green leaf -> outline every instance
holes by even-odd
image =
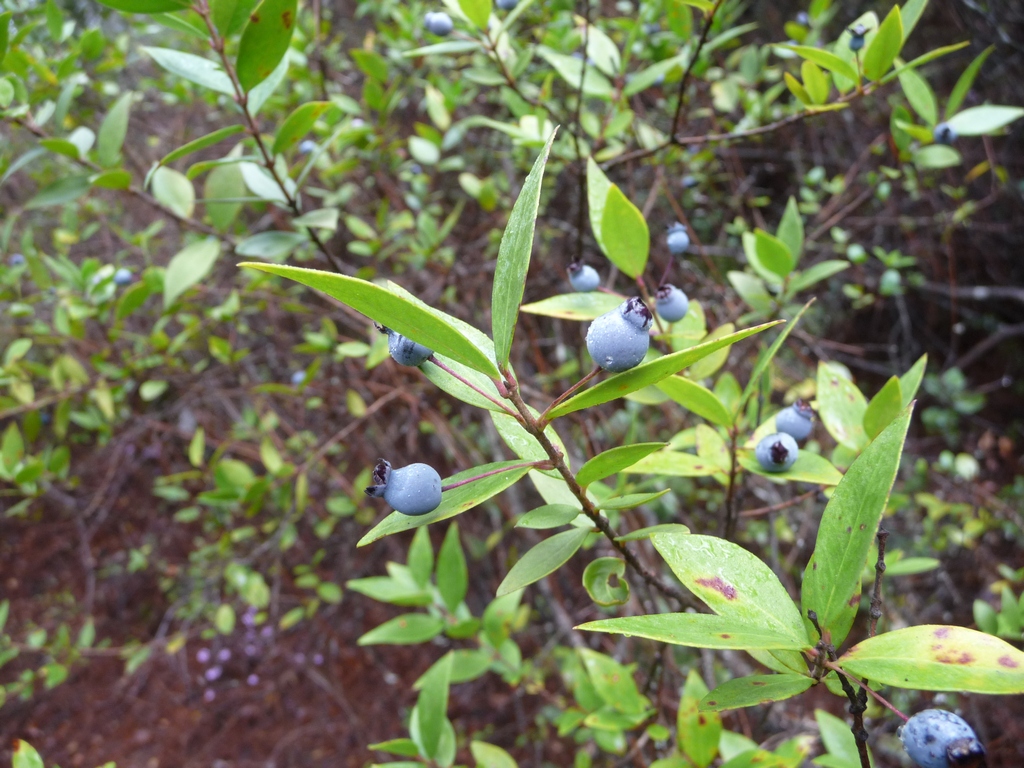
[[[738,453],[738,462],[744,469],[758,475],[778,481],[789,481],[811,483],[832,486],[837,485],[844,475],[824,457],[806,450],[800,450],[797,460],[791,468],[783,472],[769,472],[763,469],[754,456],[753,451],[743,450]]]
[[[934,127],[938,119],[938,105],[935,95],[928,83],[916,70],[909,69],[899,73],[899,81],[910,105],[926,124]]]
[[[189,7],[189,0],[99,0],[103,5],[125,13],[141,13],[145,14],[162,13],[169,13],[183,10]]]
[[[243,263],[238,266],[259,270],[287,278],[328,294],[374,320],[411,339],[489,376],[497,378],[498,372],[493,361],[486,356],[458,330],[423,308],[387,289],[370,282],[338,274],[286,266],[255,263]]]
[[[582,79],[584,95],[607,99],[612,97],[614,90],[611,83],[593,66],[589,66],[584,70],[583,61],[568,55],[557,52],[541,44],[536,50],[538,55],[546,61],[570,87],[574,93],[578,91]]]
[[[481,43],[469,40],[452,40],[433,44],[407,51],[402,54],[404,58],[411,58],[432,55],[438,55],[464,53],[472,51],[480,50],[482,47]]]
[[[957,81],[947,101],[945,112],[945,116],[947,120],[958,112],[972,86],[981,68],[987,59],[995,49],[994,45],[988,47],[971,62]]]
[[[870,400],[864,415],[864,429],[869,439],[873,439],[890,423],[896,418],[904,407],[900,381],[897,377],[893,375],[879,392]]]
[[[631,466],[644,457],[666,446],[666,443],[640,443],[615,447],[596,456],[586,462],[577,473],[577,482],[584,488],[594,482],[619,472]]]
[[[813,761],[816,765],[825,767],[830,765],[836,768],[860,768],[861,764],[856,740],[848,724],[843,720],[821,709],[815,709],[815,717],[819,727],[820,737],[823,745],[827,751],[827,757],[836,761],[827,763],[818,758]]]
[[[804,692],[814,684],[814,679],[806,675],[784,673],[768,675],[754,675],[732,679],[714,689],[701,700],[698,708],[702,711],[721,711],[759,705],[787,699]]]
[[[814,105],[822,105],[827,101],[830,87],[830,79],[813,61],[805,60],[802,65],[801,70],[806,93]]]
[[[267,78],[253,88],[248,95],[248,102],[249,110],[253,115],[257,114],[268,99],[284,81],[289,67],[289,56],[285,55]]]
[[[699,477],[713,475],[722,471],[719,465],[690,453],[679,451],[667,450],[654,453],[644,458],[625,470],[628,474],[650,474],[680,477]]]
[[[957,150],[949,146],[935,144],[923,147],[913,153],[913,163],[920,168],[929,169],[943,169],[957,166],[961,164],[963,158]]]
[[[214,625],[219,633],[225,635],[231,634],[234,629],[236,621],[235,611],[230,604],[222,603],[217,609],[214,619]]]
[[[69,140],[61,138],[46,138],[39,141],[39,145],[53,153],[68,157],[74,160],[80,159],[82,153],[78,146]]]
[[[795,52],[802,58],[809,60],[826,69],[855,82],[857,78],[857,71],[852,65],[833,53],[817,48],[806,46],[782,45],[781,47]]]
[[[303,104],[294,110],[283,122],[277,132],[272,149],[274,155],[281,154],[288,151],[304,136],[311,130],[316,121],[330,109],[337,109],[333,103],[326,101],[315,101]]]
[[[12,17],[12,12],[9,11],[0,13],[0,64],[2,64],[8,50],[9,39],[10,21]],[[0,106],[6,107],[6,104],[0,104]]]
[[[611,185],[606,198],[602,215],[600,244],[607,257],[624,273],[630,277],[637,278],[642,274],[648,260],[650,241],[648,226],[640,210],[634,206],[616,185]]]
[[[444,625],[442,618],[420,613],[411,613],[402,615],[388,621],[361,636],[357,641],[358,646],[381,644],[415,644],[428,641],[442,632]]]
[[[128,189],[131,184],[131,175],[126,170],[120,169],[114,169],[96,174],[90,177],[91,186],[107,189],[121,190]]]
[[[468,588],[468,572],[465,558],[460,539],[458,524],[453,522],[449,527],[438,554],[436,577],[438,590],[450,611],[454,613],[466,595]]]
[[[234,88],[229,77],[217,63],[201,57],[165,48],[142,46],[141,50],[150,56],[160,66],[171,73],[179,76],[196,84],[223,94],[234,95]]]
[[[216,229],[222,232],[228,230],[242,207],[242,203],[233,200],[245,196],[247,192],[241,170],[237,164],[220,165],[213,169],[206,179],[203,192],[207,214]],[[213,202],[217,200],[227,200],[232,202]]]
[[[798,262],[804,246],[804,228],[802,218],[795,198],[790,197],[776,234],[777,238],[785,245],[793,259],[794,265]]]
[[[676,613],[614,618],[585,623],[575,628],[580,630],[605,632],[649,639],[672,644],[700,648],[712,648],[725,650],[772,649],[800,650],[811,646],[806,639],[798,640],[787,633],[781,633],[758,624],[711,614]]]
[[[557,295],[522,306],[521,311],[533,314],[577,321],[592,320],[618,307],[627,297],[601,291],[592,291]]]
[[[778,324],[773,322],[753,327],[658,358],[625,372],[614,375],[568,399],[552,410],[549,415],[552,420],[570,413],[619,398],[643,388],[657,383],[716,351]]]
[[[436,756],[444,727],[447,721],[447,712],[452,664],[452,654],[448,653],[432,666],[430,670],[421,678],[421,687],[416,707],[418,718],[420,740],[426,756],[432,758]]]
[[[723,729],[720,715],[716,713],[699,712],[699,701],[707,695],[708,689],[697,671],[691,667],[683,688],[677,718],[677,745],[697,768],[707,768],[718,754],[720,737]]]
[[[866,78],[873,81],[879,80],[888,72],[899,53],[903,45],[904,40],[901,15],[899,7],[894,5],[880,25],[864,54],[862,69]]]
[[[6,109],[11,103],[15,96],[15,89],[8,79],[0,77],[0,109]],[[0,49],[0,58],[3,54],[2,49]]]
[[[657,534],[663,533],[680,534],[689,534],[689,528],[684,525],[676,523],[666,523],[638,529],[622,536],[615,537],[615,541],[622,542],[646,540]],[[667,488],[666,490],[656,494],[660,496],[667,492]]]
[[[800,102],[806,106],[810,106],[813,102],[808,92],[802,83],[789,72],[784,72],[784,80],[786,85],[789,90]]]
[[[602,237],[601,228],[606,200],[612,184],[591,155],[587,160],[587,186],[588,206],[591,226],[598,244],[602,244]]]
[[[547,504],[530,511],[520,517],[516,523],[516,527],[539,529],[548,529],[570,524],[581,512],[581,508],[563,504]]]
[[[927,354],[923,354],[915,363],[904,375],[900,377],[900,388],[902,397],[901,404],[901,409],[905,408],[912,402],[916,395],[924,376],[927,364]]]
[[[855,452],[860,450],[868,441],[863,425],[867,403],[863,394],[843,373],[828,363],[819,362],[817,377],[817,389],[818,411],[824,426],[836,441]]]
[[[164,291],[163,295],[165,308],[170,308],[186,290],[203,280],[213,267],[220,253],[220,241],[211,237],[187,246],[170,259],[164,278]]]
[[[266,79],[283,59],[289,47],[296,18],[297,0],[263,0],[252,13],[240,40],[236,67],[238,79],[243,91],[247,92]]]
[[[411,543],[407,559],[407,566],[415,582],[421,587],[426,587],[429,583],[431,573],[434,567],[434,555],[429,533],[425,528],[420,528],[416,532]]]
[[[98,133],[97,140],[97,160],[102,167],[110,167],[118,164],[120,159],[120,151],[127,134],[130,109],[134,94],[129,90],[121,96],[112,106],[105,116]]]
[[[603,557],[595,560],[588,564],[583,575],[583,585],[594,602],[600,606],[607,607],[624,604],[628,601],[630,594],[630,589],[627,581],[623,578],[626,566],[625,561],[615,557]],[[618,582],[613,586],[611,582],[613,577]]]
[[[492,0],[458,0],[458,4],[461,9],[468,19],[480,29],[486,31],[491,12]]]
[[[440,506],[432,512],[422,516],[410,516],[394,512],[378,524],[360,539],[357,546],[364,546],[388,535],[420,527],[456,516],[476,506],[511,486],[529,471],[529,467],[523,467],[521,461],[507,461],[474,467],[445,480],[443,484],[452,484],[495,470],[502,470],[499,474],[491,475],[444,492]]]
[[[756,251],[760,264],[780,278],[784,278],[791,272],[795,265],[795,258],[785,243],[778,238],[758,228],[754,233]]]
[[[192,183],[184,174],[166,167],[160,167],[152,174],[151,183],[151,190],[156,199],[179,216],[190,219],[194,210],[195,200],[195,193]]]
[[[676,403],[719,426],[728,427],[732,425],[733,417],[729,410],[713,392],[690,379],[680,376],[671,376],[659,382],[656,386]]]
[[[384,84],[388,83],[388,61],[384,57],[372,50],[360,49],[349,50],[349,54],[363,72],[372,78]]]
[[[44,764],[42,758],[34,748],[25,741],[16,739],[14,751],[12,757],[12,768],[44,768]]]
[[[853,623],[859,604],[862,572],[895,479],[912,410],[908,407],[856,458],[834,491],[822,515],[815,547],[805,571],[802,590],[802,615],[806,618],[808,609],[816,611],[821,628],[831,633],[831,642],[838,647],[845,639]],[[809,635],[814,632],[809,620],[805,619]]]
[[[827,260],[818,263],[801,272],[792,273],[787,292],[787,296],[793,296],[825,279],[845,270],[850,267],[850,263],[844,260]]]
[[[907,0],[900,10],[901,16],[903,36],[904,43],[908,39],[911,33],[916,26],[922,15],[929,1],[930,0]]]
[[[557,534],[542,541],[527,552],[515,563],[497,589],[496,594],[499,597],[507,595],[538,581],[553,572],[570,559],[590,533],[590,528],[574,528]]]
[[[30,210],[65,204],[76,200],[87,192],[90,187],[90,175],[72,175],[57,180],[40,191],[25,203],[25,209]]]
[[[948,124],[960,136],[990,135],[994,134],[1010,123],[1024,116],[1024,108],[1018,107],[991,105],[985,105],[967,109],[955,115],[948,120]]]
[[[471,741],[470,746],[470,751],[476,763],[476,768],[518,768],[518,764],[504,749],[488,743],[479,741]]]
[[[1024,653],[1006,642],[983,632],[956,626],[921,625],[889,632],[863,641],[852,648],[839,659],[840,666],[849,673],[868,678],[873,682],[899,687],[923,690],[967,692],[989,694],[1024,694]]]
[[[393,754],[409,757],[419,757],[419,750],[415,743],[411,739],[403,738],[399,738],[368,745],[367,749],[378,751],[384,751]],[[418,762],[414,765],[420,766]]]
[[[260,258],[276,262],[284,260],[290,253],[302,244],[309,242],[309,238],[305,232],[270,231],[257,234],[243,240],[236,247],[236,253],[241,256]]]
[[[492,303],[492,332],[495,348],[496,361],[500,370],[507,366],[519,311],[524,292],[527,273],[529,268],[544,172],[548,157],[557,129],[548,138],[546,145],[537,158],[529,175],[523,185],[509,218],[500,243],[493,282]],[[484,0],[489,15],[490,0]]]
[[[655,547],[684,586],[705,603],[718,615],[751,625],[763,627],[776,633],[789,635],[795,643],[808,645],[799,609],[768,565],[739,545],[713,536],[660,534],[651,538]]]

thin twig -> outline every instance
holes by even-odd
[[[716,0],[715,4],[710,11],[705,22],[699,41],[689,61],[680,81],[676,108],[673,119],[670,137],[674,137],[678,133],[682,110],[685,100],[685,90],[693,70],[706,42],[717,13],[725,0]]]
[[[876,535],[878,543],[878,554],[875,567],[875,579],[869,613],[870,618],[869,629],[869,637],[874,637],[876,633],[878,620],[882,615],[881,583],[883,575],[886,569],[885,557],[886,545],[889,533],[885,528],[880,528]]]
[[[543,429],[549,421],[549,415],[551,411],[578,391],[587,383],[598,375],[599,375],[602,369],[598,366],[594,366],[596,367],[570,387],[553,401],[541,414],[537,421],[539,428]]]

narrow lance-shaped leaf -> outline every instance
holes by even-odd
[[[581,486],[585,487],[591,483],[619,472],[631,466],[646,456],[664,447],[666,443],[640,443],[630,445],[618,446],[602,453],[590,459],[582,466],[577,474],[577,480]]]
[[[699,702],[709,692],[706,685],[698,672],[691,667],[684,685],[677,715],[677,745],[697,768],[707,768],[718,754],[719,742],[723,728],[720,716],[716,713],[703,713],[699,711]]]
[[[641,212],[616,185],[611,185],[606,198],[602,215],[600,244],[608,257],[624,274],[636,279],[644,270],[648,259],[650,244],[650,236],[647,224]]]
[[[588,206],[591,225],[595,238],[600,246],[604,249],[601,228],[605,204],[611,183],[591,155],[587,160],[587,186]]]
[[[497,377],[498,373],[493,362],[459,331],[436,316],[394,292],[368,281],[328,272],[279,265],[245,262],[238,266],[264,271],[290,279],[325,293],[355,309],[370,318],[411,339],[489,376]]]
[[[866,433],[871,440],[880,433],[892,420],[896,418],[904,407],[899,377],[892,376],[869,403],[864,415],[864,427]]]
[[[754,392],[762,376],[784,343],[787,337],[797,325],[804,314],[815,300],[811,298],[785,326],[771,345],[758,359],[752,371],[747,385],[744,389],[739,402],[733,413],[742,413],[747,402]]]
[[[815,683],[809,675],[790,674],[756,675],[737,678],[730,680],[711,691],[701,700],[699,707],[701,711],[720,711],[758,705],[788,699],[805,691]]]
[[[853,623],[859,604],[862,572],[897,472],[912,411],[911,405],[894,421],[858,456],[836,488],[822,516],[815,548],[806,568],[802,590],[802,610],[808,633],[813,634],[814,628],[806,617],[808,609],[816,611],[821,628],[831,633],[831,642],[838,647],[845,639]]]
[[[777,324],[772,322],[750,328],[652,360],[628,371],[614,375],[592,387],[566,400],[551,411],[549,417],[554,419],[576,411],[616,399],[658,382],[680,371],[719,349],[728,346]]]
[[[252,13],[240,41],[236,68],[239,82],[243,90],[247,92],[266,79],[282,60],[289,47],[296,18],[297,0],[264,0]]]
[[[576,321],[585,321],[592,320],[618,307],[627,297],[602,291],[585,292],[556,295],[521,307],[522,312]]]
[[[492,327],[497,363],[502,368],[507,365],[530,261],[545,166],[557,129],[549,137],[524,184],[511,213],[501,241],[495,271],[492,296]]]
[[[675,613],[616,618],[588,622],[575,628],[582,630],[613,633],[691,647],[740,650],[761,649],[782,649],[799,650],[810,646],[810,642],[797,640],[788,633],[781,633],[758,624],[711,614]]]
[[[865,77],[873,81],[881,79],[888,71],[901,50],[903,43],[903,35],[902,20],[899,7],[894,6],[879,27],[864,55],[863,70]]]
[[[532,548],[512,567],[497,589],[496,595],[500,597],[512,593],[541,579],[553,572],[570,559],[579,548],[591,530],[586,528],[574,528],[549,537]]]
[[[334,110],[338,108],[330,102],[324,101],[316,101],[303,104],[294,110],[281,125],[275,137],[272,152],[275,155],[286,152],[297,143],[313,126],[317,120],[329,110]]]
[[[189,0],[100,0],[101,4],[124,13],[141,13],[145,14],[168,13],[183,10],[189,7]]]
[[[420,736],[424,749],[429,757],[436,756],[447,716],[447,712],[452,664],[452,654],[448,653],[439,660],[423,677],[417,704],[418,719]]]
[[[896,687],[925,690],[969,692],[989,694],[1024,694],[1024,652],[989,634],[966,628],[951,626],[923,625],[893,631],[867,639],[856,645],[839,659],[840,666],[851,674]]]
[[[169,262],[164,277],[164,308],[171,307],[184,292],[201,281],[212,269],[220,253],[220,242],[214,238],[208,238],[188,246],[177,253]]]
[[[97,158],[101,166],[110,167],[118,163],[121,148],[127,134],[129,115],[133,93],[129,91],[123,94],[112,106],[103,120],[97,136]]]
[[[213,145],[229,137],[245,130],[243,125],[230,125],[212,132],[185,144],[169,153],[159,161],[159,165],[166,165],[188,155]]]
[[[438,590],[450,611],[454,612],[465,597],[468,587],[468,572],[465,557],[460,541],[458,524],[453,522],[449,527],[437,557],[437,571],[436,575]]]
[[[957,81],[947,101],[945,112],[946,120],[958,112],[967,94],[970,90],[981,68],[987,59],[995,49],[994,45],[988,47],[971,62]]]
[[[1024,116],[1024,108],[1007,106],[991,105],[983,105],[965,110],[955,115],[947,121],[949,126],[960,136],[992,135],[1010,123]]]

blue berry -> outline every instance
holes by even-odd
[[[664,320],[671,323],[679,321],[686,315],[689,305],[688,297],[682,290],[672,285],[662,285],[656,293],[656,313]]]
[[[317,149],[317,144],[315,141],[307,139],[302,141],[299,145],[298,148],[299,153],[305,155],[310,154]]]
[[[569,281],[573,289],[578,292],[590,292],[596,290],[600,284],[600,277],[598,272],[591,266],[582,264],[578,262],[574,262],[569,265],[567,269]]]
[[[865,38],[867,31],[866,26],[859,24],[849,30],[851,37],[849,41],[849,47],[851,51],[856,52],[862,49],[865,44]]]
[[[933,138],[936,144],[951,145],[958,137],[956,131],[947,122],[943,122],[936,125],[933,131]]]
[[[291,381],[292,385],[297,387],[302,385],[306,379],[306,372],[303,370],[296,370],[291,376]]]
[[[769,472],[783,472],[791,468],[797,459],[799,450],[796,442],[792,436],[783,432],[779,432],[765,437],[756,446],[755,455],[762,468]]]
[[[128,268],[121,267],[116,270],[113,276],[113,281],[116,286],[124,286],[130,284],[132,281],[132,273]]]
[[[500,10],[509,11],[515,8],[518,3],[518,0],[496,0],[496,5]]]
[[[797,14],[796,18],[796,22],[802,26],[807,27],[811,26],[811,21],[809,16],[807,12],[802,11]]]
[[[794,403],[776,414],[775,419],[776,428],[780,432],[788,434],[798,441],[805,440],[810,434],[813,428],[813,411],[809,405],[802,400],[798,400]]]
[[[689,174],[684,176],[681,180],[681,184],[684,189],[690,189],[696,187],[699,183],[695,176]]]
[[[685,226],[677,222],[669,227],[666,240],[669,251],[674,255],[680,255],[684,253],[688,250],[691,241]]]
[[[388,335],[388,346],[391,357],[400,364],[409,366],[418,367],[433,355],[433,351],[425,346],[417,343],[398,333],[378,324],[377,328]]]
[[[969,766],[984,765],[980,761],[985,755],[984,748],[967,722],[953,713],[943,710],[929,709],[912,716],[899,731],[899,736],[908,755],[922,768],[949,768],[953,766]]]
[[[444,12],[428,12],[424,19],[424,25],[427,30],[433,34],[440,36],[446,36],[453,30],[453,24],[452,20],[448,14]]]
[[[587,348],[595,363],[604,369],[616,373],[628,370],[638,365],[644,358],[649,348],[650,338],[649,332],[652,322],[652,316],[649,310],[639,298],[633,297],[624,302],[617,308],[595,319],[589,327],[586,338]]]
[[[12,267],[20,266],[25,264],[25,258],[23,254],[19,253],[15,253],[9,257],[8,262]]]
[[[397,511],[405,515],[416,516],[429,513],[440,505],[442,494],[440,476],[433,468],[425,464],[417,463],[393,470],[388,460],[380,459],[375,467],[372,476],[374,485],[367,487],[364,492],[369,496],[381,497]]]

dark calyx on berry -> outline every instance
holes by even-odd
[[[770,446],[770,457],[772,462],[776,464],[783,464],[789,456],[789,450],[781,441],[777,441]]]
[[[365,494],[374,497],[381,497],[390,477],[391,471],[391,464],[387,460],[379,459],[372,472],[372,480],[373,484],[365,489]]]

